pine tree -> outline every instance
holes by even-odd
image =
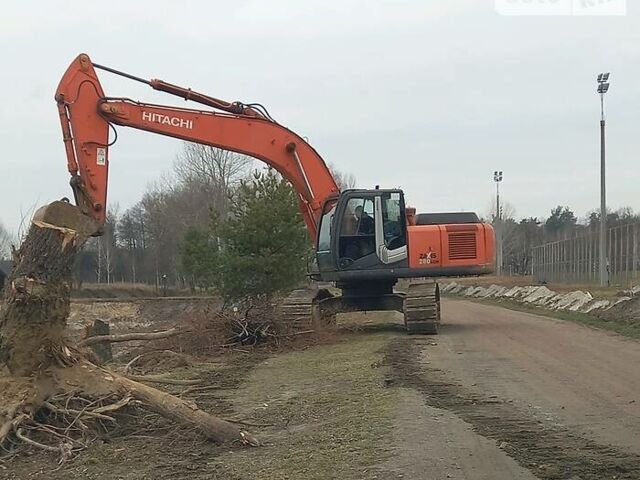
[[[221,250],[219,255],[218,290],[223,297],[231,300],[246,297],[269,297],[277,292],[294,287],[304,279],[309,250],[308,235],[301,215],[298,209],[298,197],[289,183],[272,170],[265,172],[254,172],[252,181],[242,182],[233,200],[233,215],[219,224],[218,233],[221,243]]]
[[[181,246],[181,256],[182,270],[189,278],[189,282],[192,289],[198,286],[202,288],[206,288],[212,286],[215,282],[216,272],[218,269],[218,258],[217,245],[211,238],[210,232],[204,229],[196,227],[192,227],[186,233]]]

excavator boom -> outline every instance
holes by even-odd
[[[318,221],[324,200],[339,193],[339,189],[330,171],[318,153],[302,138],[255,108],[238,102],[227,102],[158,80],[146,80],[106,67],[92,63],[87,55],[81,53],[68,68],[59,85],[55,97],[58,105],[72,186],[77,204],[84,213],[104,223],[107,198],[109,159],[108,155],[110,126],[115,124],[134,128],[236,152],[259,159],[275,169],[292,183],[300,199],[300,209],[312,238],[316,237]],[[147,84],[155,89],[211,107],[216,110],[201,110],[143,103],[124,98],[106,97],[96,73],[96,67]]]

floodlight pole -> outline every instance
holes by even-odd
[[[601,110],[600,133],[601,146],[600,199],[600,220],[599,243],[599,276],[600,286],[604,287],[609,285],[609,280],[607,260],[606,229],[607,222],[606,203],[606,153],[605,144],[606,146],[605,136],[606,122],[604,110],[604,96],[608,89],[609,84],[606,82],[608,75],[605,78],[601,75],[598,80],[599,84],[598,92],[600,93],[601,101]]]
[[[503,177],[503,171],[494,171],[494,180],[496,184],[496,216],[495,220],[496,238],[496,273],[498,276],[502,276],[503,258],[503,232],[502,215],[500,201],[500,192],[499,187]]]

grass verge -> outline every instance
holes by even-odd
[[[291,479],[302,480],[337,478],[344,480],[386,478],[379,468],[389,456],[393,411],[397,398],[397,390],[384,388],[384,378],[388,367],[381,367],[385,347],[396,335],[389,333],[348,335],[345,341],[336,344],[316,346],[303,351],[277,355],[268,359],[254,369],[242,388],[232,393],[235,408],[250,411],[251,421],[276,423],[275,427],[257,434],[266,445],[262,448],[237,451],[224,455],[218,459],[229,471],[229,478]]]

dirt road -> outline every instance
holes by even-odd
[[[440,336],[427,339],[397,339],[390,351],[389,357],[401,385],[408,388],[398,414],[396,436],[400,451],[392,469],[404,478],[517,479],[577,479],[640,478],[640,342],[572,323],[470,302],[449,300],[443,304],[443,327]]]

